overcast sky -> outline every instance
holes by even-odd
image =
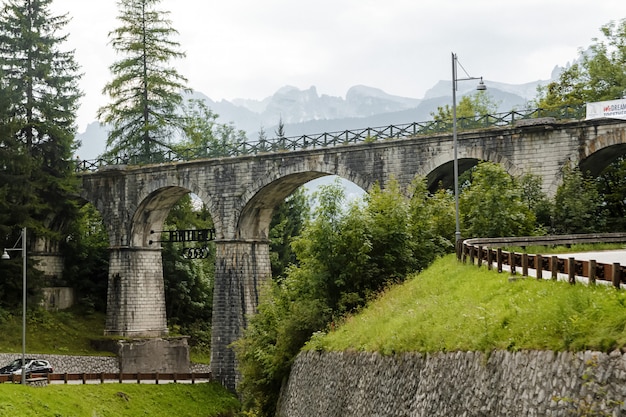
[[[301,89],[316,85],[318,93],[343,97],[350,86],[361,84],[379,88],[390,94],[419,98],[438,81],[451,79],[451,52],[457,53],[461,64],[473,76],[483,76],[487,80],[516,84],[548,79],[555,65],[563,66],[577,57],[579,49],[589,46],[603,24],[626,18],[626,0],[531,0],[515,1],[489,0],[268,0],[162,0],[159,9],[171,12],[169,16],[179,35],[176,39],[187,57],[174,63],[180,73],[187,78],[189,87],[205,94],[215,100],[239,98],[261,99],[271,95],[282,86],[291,85]],[[63,49],[73,49],[84,74],[81,85],[84,94],[78,120],[80,132],[95,118],[97,108],[107,103],[107,97],[101,95],[102,86],[112,78],[108,67],[116,58],[108,42],[108,33],[117,27],[117,2],[113,0],[53,0],[53,14],[68,13],[72,20],[66,28],[70,38]]]

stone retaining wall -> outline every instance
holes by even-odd
[[[117,357],[89,356],[69,356],[63,355],[33,354],[28,353],[25,357],[48,360],[52,366],[55,373],[115,373],[119,372],[119,362]],[[0,366],[4,366],[14,360],[21,358],[21,353],[16,353],[10,354],[2,353],[0,356]]]
[[[375,353],[339,352],[326,353],[312,352],[301,353],[294,363],[288,384],[284,385],[278,412],[279,417],[365,417],[369,416],[402,417],[460,417],[479,416],[483,417],[558,416],[582,415],[586,407],[600,407],[607,416],[626,416],[626,406],[612,403],[626,400],[626,356],[618,351],[608,354],[593,352],[578,353],[542,351],[510,352],[498,351],[488,355],[478,352],[461,352],[424,355],[412,353],[386,357]]]
[[[55,373],[118,373],[120,368],[118,357],[94,356],[73,356],[61,355],[39,354],[29,354],[26,355],[27,358],[35,358],[48,360],[51,364]],[[16,359],[21,359],[21,353],[0,353],[0,366],[4,366]],[[202,364],[191,364],[191,372],[210,372],[210,366]]]

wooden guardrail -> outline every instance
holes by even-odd
[[[26,383],[32,380],[40,381],[44,379],[49,383],[55,381],[67,383],[74,381],[79,381],[85,384],[89,381],[98,381],[102,383],[115,381],[121,383],[125,381],[135,381],[139,384],[143,381],[153,381],[157,384],[160,382],[191,382],[192,384],[200,380],[207,380],[212,381],[212,375],[210,372],[206,373],[195,373],[190,373],[71,373],[32,374],[28,376]],[[8,382],[21,383],[21,375],[11,375],[0,375],[0,383]]]
[[[529,269],[535,269],[537,279],[544,279],[543,273],[548,272],[551,279],[556,280],[559,274],[566,274],[570,284],[576,284],[576,277],[586,277],[591,285],[599,281],[607,281],[617,288],[626,283],[626,267],[616,263],[609,264],[599,263],[594,260],[577,260],[573,257],[520,253],[502,250],[502,247],[511,246],[545,246],[568,245],[587,243],[615,243],[626,242],[626,233],[613,233],[611,234],[596,234],[526,237],[468,239],[460,243],[457,249],[457,257],[464,262],[476,263],[480,268],[484,263],[490,270],[496,265],[498,272],[502,272],[504,264],[508,266],[513,275],[520,269],[522,276],[528,276]]]

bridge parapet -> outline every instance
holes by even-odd
[[[212,366],[217,379],[231,388],[236,384],[235,359],[230,344],[238,338],[246,324],[246,317],[256,309],[258,285],[269,277],[269,227],[274,209],[301,185],[326,175],[337,175],[356,184],[367,192],[375,182],[384,185],[393,178],[406,190],[417,174],[427,177],[429,184],[451,183],[454,148],[451,134],[437,134],[396,138],[387,141],[368,139],[368,132],[357,135],[360,142],[342,146],[313,147],[290,152],[283,151],[147,165],[102,166],[100,170],[80,172],[82,184],[81,196],[92,203],[100,212],[109,234],[110,247],[109,294],[119,296],[119,301],[110,300],[111,307],[107,314],[107,329],[117,335],[165,330],[164,303],[162,297],[162,267],[160,263],[160,245],[149,232],[161,230],[170,208],[186,193],[194,193],[204,202],[214,222],[217,249],[214,298]],[[626,122],[614,120],[586,120],[542,119],[539,124],[504,126],[461,132],[458,137],[458,153],[461,172],[481,161],[500,162],[510,174],[532,173],[543,178],[544,190],[555,191],[561,179],[564,166],[599,155],[602,163],[626,151]],[[156,294],[151,300],[140,298],[147,294]],[[117,292],[115,285],[121,285],[122,291]]]
[[[215,149],[207,148],[165,149],[160,153],[123,155],[93,160],[76,161],[76,172],[95,171],[109,165],[139,165],[180,162],[201,159],[231,157],[331,147],[359,143],[452,132],[452,121],[430,120],[421,122],[329,132],[251,141],[244,141]],[[582,119],[585,114],[585,106],[566,106],[557,110],[537,109],[514,110],[495,114],[488,114],[470,118],[458,118],[458,130],[475,129],[484,129],[492,127],[510,127],[530,125],[543,125],[560,120]]]

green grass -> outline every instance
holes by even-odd
[[[85,355],[108,355],[112,353],[95,351],[90,341],[103,338],[105,319],[105,315],[101,313],[86,314],[78,310],[65,311],[52,313],[40,309],[27,311],[26,340],[27,352],[33,353],[50,354]],[[5,314],[0,320],[0,352],[8,353],[15,352],[21,352],[22,340],[22,317],[21,312],[10,314]]]
[[[490,351],[496,349],[517,350],[534,349],[578,351],[588,349],[607,351],[626,345],[626,292],[603,286],[590,287],[551,281],[540,281],[530,278],[509,281],[509,275],[457,262],[453,254],[436,261],[430,268],[401,285],[392,288],[358,314],[349,318],[335,330],[327,334],[317,333],[307,345],[308,349],[377,351],[386,354],[403,352],[472,351]]]
[[[135,416],[166,417],[175,416],[179,417],[192,416],[234,416],[239,407],[239,403],[236,397],[217,383],[189,384],[140,385],[134,384],[70,385],[50,385],[38,388],[6,383],[0,385],[0,416],[41,417],[108,417]]]
[[[95,350],[92,342],[112,338],[103,336],[104,332],[105,318],[104,313],[91,313],[87,314],[78,308],[65,311],[49,312],[40,309],[27,312],[27,337],[26,344],[28,353],[72,355],[94,355],[105,356],[114,355],[110,352]],[[20,312],[6,313],[0,317],[0,353],[20,353],[22,348],[22,317]],[[210,364],[210,350],[206,348],[198,348],[190,347],[190,358],[193,363]]]

